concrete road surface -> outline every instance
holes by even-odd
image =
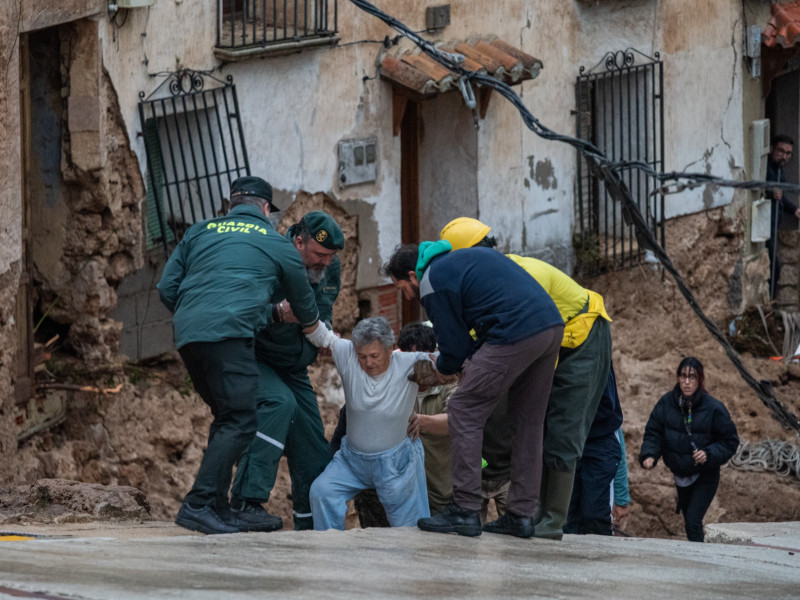
[[[192,534],[165,522],[121,525],[94,524],[53,527],[15,527],[11,533],[43,535],[30,541],[0,541],[0,599],[16,598],[92,600],[165,599],[185,598],[205,600],[268,598],[348,599],[415,598],[567,598],[628,599],[677,598],[690,600],[727,599],[800,598],[800,524],[710,526],[708,537],[735,543],[695,543],[652,539],[587,536],[566,536],[563,542],[528,540],[484,533],[479,539],[422,532],[414,528],[352,530],[345,532],[284,532],[208,536]]]

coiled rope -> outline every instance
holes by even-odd
[[[730,459],[729,465],[734,468],[746,471],[774,471],[778,476],[785,477],[793,476],[800,479],[800,448],[792,443],[774,439],[765,438],[756,443],[745,442],[740,445],[735,455]]]
[[[652,250],[666,270],[673,278],[683,296],[709,332],[720,344],[740,375],[784,427],[800,432],[800,419],[775,398],[770,380],[759,381],[746,370],[739,356],[714,322],[707,317],[666,253],[652,234],[630,192],[620,176],[621,171],[636,169],[661,182],[663,186],[654,193],[673,193],[707,184],[740,189],[755,189],[780,188],[786,191],[799,192],[800,186],[784,183],[757,181],[733,181],[702,173],[660,173],[641,161],[612,162],[591,142],[555,132],[546,127],[534,116],[510,86],[490,76],[477,73],[464,68],[464,57],[459,54],[442,51],[395,18],[387,14],[365,0],[349,0],[357,7],[379,19],[418,46],[424,53],[462,78],[461,87],[475,85],[491,88],[515,106],[526,126],[541,138],[570,144],[580,152],[595,175],[605,182],[608,193],[621,204],[623,217],[626,223],[633,224],[640,247]]]

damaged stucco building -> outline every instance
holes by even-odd
[[[490,224],[502,250],[541,257],[571,272],[581,262],[602,269],[636,262],[642,257],[620,213],[570,145],[541,138],[525,127],[516,108],[496,93],[474,89],[475,109],[466,106],[457,78],[420,58],[411,42],[347,0],[290,1],[80,0],[10,0],[0,5],[0,377],[3,404],[0,439],[4,452],[16,446],[11,407],[34,396],[36,345],[56,336],[87,363],[146,358],[170,349],[169,318],[153,291],[166,255],[185,226],[223,211],[231,179],[248,172],[271,181],[284,226],[310,208],[327,209],[341,222],[349,238],[344,267],[349,276],[340,320],[345,329],[361,314],[384,314],[396,323],[415,317],[378,270],[398,244],[433,238],[455,216],[475,216]],[[537,119],[552,131],[589,138],[616,160],[643,160],[655,170],[710,173],[726,179],[757,179],[764,155],[765,123],[798,137],[799,76],[791,38],[766,47],[757,34],[778,11],[764,2],[669,0],[499,0],[494,2],[395,0],[376,5],[428,39],[467,57],[470,65],[510,84]],[[762,242],[750,242],[750,205],[759,194],[709,185],[662,196],[651,179],[638,176],[626,180],[656,233],[665,218],[722,207],[725,217],[746,232],[735,299],[741,306],[763,300],[766,258]],[[797,270],[790,272],[786,303],[797,305]],[[797,181],[797,161],[789,167],[789,180]]]

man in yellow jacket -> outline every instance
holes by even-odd
[[[541,516],[535,520],[534,535],[541,538],[561,539],[571,497],[577,460],[581,457],[586,439],[608,379],[611,360],[610,318],[605,310],[602,296],[581,286],[571,278],[556,268],[538,259],[509,254],[508,257],[528,272],[544,289],[554,302],[565,323],[564,336],[559,354],[546,415],[543,456],[544,470],[542,479]],[[454,250],[476,246],[494,247],[496,243],[493,237],[489,237],[490,227],[475,219],[461,217],[450,222],[442,230],[440,237],[450,242]],[[493,532],[492,523],[487,523],[484,530]]]

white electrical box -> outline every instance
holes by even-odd
[[[751,122],[750,127],[752,142],[750,154],[752,173],[752,180],[765,181],[767,173],[767,160],[770,148],[770,122],[767,118]],[[755,191],[758,197],[753,200],[751,207],[750,238],[752,242],[763,242],[770,238],[771,228],[771,202],[763,197],[763,191]]]
[[[758,25],[749,26],[745,31],[745,56],[752,58],[758,58],[761,54],[761,27]]]
[[[121,9],[127,9],[151,6],[155,4],[157,0],[117,0],[116,3],[117,7]]]
[[[751,150],[752,177],[749,179],[763,181],[766,179],[767,168],[767,159],[770,149],[770,122],[767,118],[751,122],[752,145]]]
[[[344,140],[339,142],[338,150],[339,168],[338,177],[340,186],[345,187],[377,180],[377,137],[370,138]]]
[[[764,242],[770,238],[771,212],[771,201],[765,198],[761,198],[752,202],[751,217],[751,229],[750,234],[751,242]]]

